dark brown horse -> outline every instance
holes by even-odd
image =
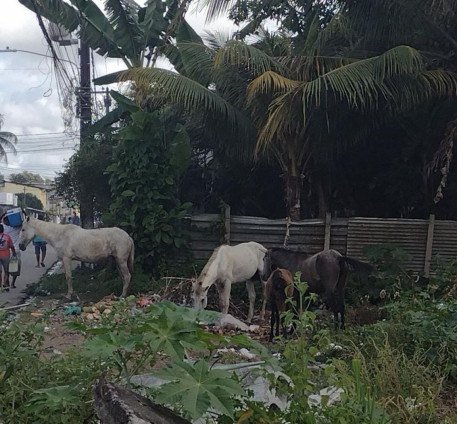
[[[345,325],[344,311],[345,313],[344,294],[348,271],[352,270],[367,273],[373,271],[373,267],[369,264],[350,257],[345,256],[335,250],[328,250],[313,254],[282,248],[273,248],[268,250],[264,258],[264,273],[262,280],[267,280],[273,270],[280,268],[288,269],[293,275],[297,272],[301,272],[301,280],[308,284],[309,291],[320,295],[328,308],[334,313],[335,325],[337,328],[340,314],[340,325],[343,330]]]
[[[289,270],[278,268],[272,272],[266,283],[265,292],[267,302],[270,306],[271,310],[270,329],[270,334],[269,341],[272,341],[274,336],[274,327],[276,323],[276,336],[279,336],[281,325],[283,336],[286,332],[283,321],[280,315],[287,310],[290,306],[287,301],[289,299],[293,299],[298,307],[299,296],[298,291],[295,289],[293,276]]]

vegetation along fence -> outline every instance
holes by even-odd
[[[313,219],[289,223],[287,247],[304,247],[309,253],[331,248],[358,259],[365,259],[363,253],[365,247],[370,245],[391,244],[402,248],[409,254],[410,258],[405,265],[409,270],[428,276],[430,271],[430,263],[433,256],[438,255],[444,260],[457,259],[457,221],[436,220],[432,214],[428,220],[412,219],[356,218],[333,218],[328,214],[326,219]],[[229,206],[223,215],[211,214],[194,215],[190,218],[191,230],[191,250],[195,258],[205,260],[209,258],[213,249],[223,243],[236,244],[248,241],[256,241],[267,247],[282,246],[284,242],[288,223],[286,219],[271,220],[266,218],[245,216],[231,216]]]

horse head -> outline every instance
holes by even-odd
[[[23,221],[19,239],[19,246],[20,250],[25,251],[28,244],[31,242],[35,235],[35,230],[33,227],[30,223],[30,217],[26,215],[25,214],[25,218]]]
[[[195,309],[205,309],[207,305],[207,297],[209,286],[204,287],[203,284],[204,279],[200,277],[192,281],[192,304]]]
[[[267,281],[270,276],[272,272],[272,265],[271,250],[267,250],[263,258],[263,268],[261,274],[260,272],[260,277],[262,281]]]

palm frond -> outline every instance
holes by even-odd
[[[236,0],[202,0],[202,4],[208,8],[206,20],[207,22],[212,20],[216,18],[229,9],[232,5],[236,3]]]
[[[304,84],[303,83],[295,80],[289,79],[273,71],[266,71],[260,76],[254,79],[249,85],[247,99],[248,104],[252,103],[255,97],[261,94],[275,94],[282,93],[294,90]]]
[[[428,89],[428,93],[433,94],[444,97],[457,95],[457,73],[438,69],[436,70],[429,70],[424,72],[419,75],[419,82],[424,85],[425,88]]]
[[[133,68],[126,71],[114,73],[96,80],[96,84],[104,84],[108,81],[112,82],[117,79],[118,82],[123,81],[134,81],[140,87],[148,85],[154,91],[167,98],[169,102],[174,103],[179,105],[189,112],[198,110],[216,114],[229,121],[234,127],[241,131],[248,131],[249,122],[244,115],[216,93],[208,88],[193,80],[166,69],[156,68]]]
[[[179,52],[182,64],[182,68],[180,73],[201,83],[202,85],[207,86],[212,82],[211,77],[213,70],[213,62],[214,52],[202,43],[196,42],[178,42],[176,47],[178,52]]]
[[[380,96],[391,97],[391,93],[383,82],[392,76],[418,74],[423,70],[423,64],[420,53],[416,50],[407,46],[398,46],[381,55],[351,63],[331,71],[303,85],[303,104],[309,105],[311,104],[320,105],[323,98],[328,98],[330,94],[335,98],[346,101],[353,107],[370,107],[376,105]]]
[[[359,34],[363,34],[364,44],[381,47],[403,44],[413,44],[417,36],[417,29],[421,28],[427,35],[425,42],[431,45],[438,43],[442,45],[451,44],[454,50],[457,46],[457,40],[455,36],[455,12],[457,8],[457,2],[453,0],[412,0],[408,1],[398,0],[370,0],[366,1],[352,0],[343,0],[341,9],[348,17],[354,28]]]
[[[360,60],[351,58],[336,56],[323,56],[315,55],[303,56],[289,55],[275,59],[283,66],[283,68],[288,70],[287,76],[290,78],[302,81],[309,81],[327,73],[333,70],[357,61]]]
[[[267,119],[259,134],[256,147],[256,154],[265,152],[274,142],[279,143],[285,143],[282,150],[289,143],[289,148],[293,147],[292,141],[295,140],[300,132],[306,125],[301,114],[300,101],[300,89],[296,89],[283,94],[274,99],[269,106],[268,115]],[[298,152],[293,153],[298,155]]]
[[[281,70],[282,68],[281,64],[267,54],[253,46],[237,40],[232,40],[217,51],[214,60],[214,67],[216,68],[228,65],[238,68],[248,70],[254,75],[259,75],[270,70]]]
[[[7,156],[6,149],[11,150],[11,153],[15,154],[16,156],[17,152],[15,145],[15,143],[16,145],[18,140],[16,135],[10,132],[0,131],[0,160],[2,160],[7,163]]]

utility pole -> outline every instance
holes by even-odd
[[[88,134],[92,121],[91,93],[90,58],[90,49],[88,43],[81,39],[79,52],[80,56],[80,85],[78,93],[80,120],[80,148],[82,148],[88,140]],[[86,197],[83,188],[80,203],[80,211],[81,223],[83,228],[93,228],[93,206],[91,200]]]

